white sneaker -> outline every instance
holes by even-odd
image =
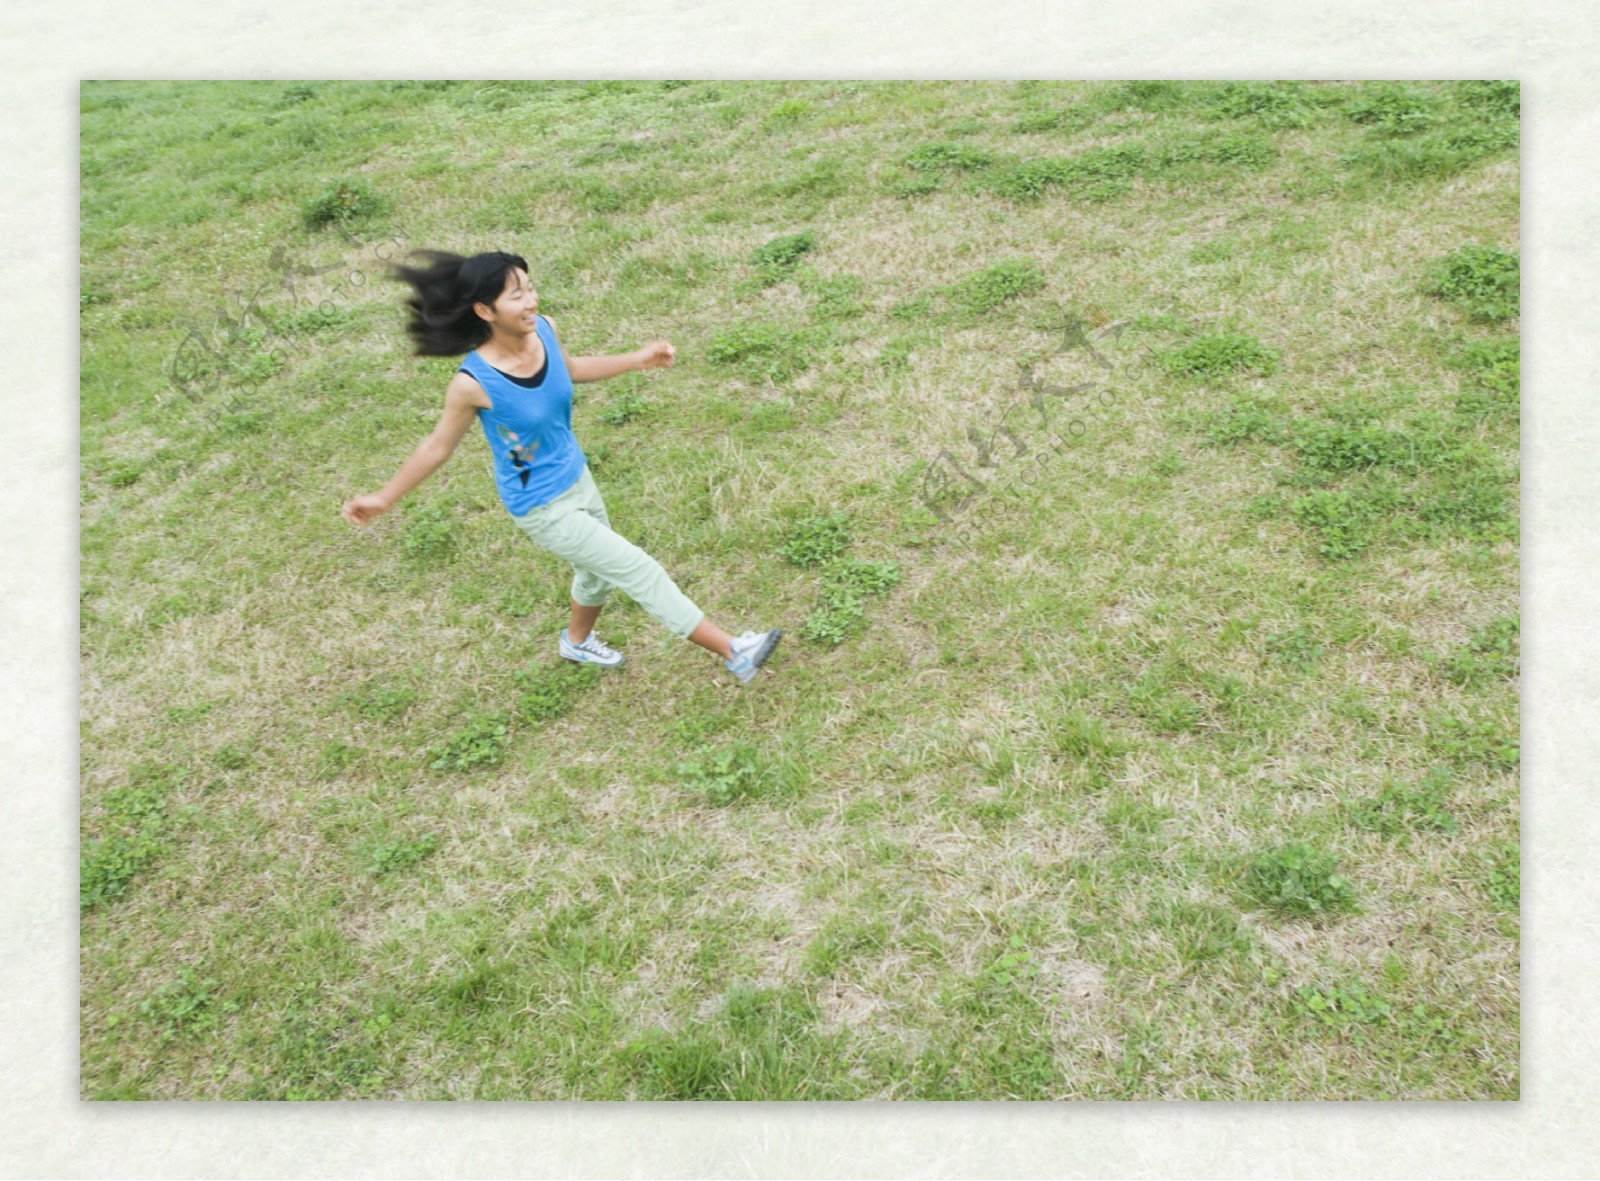
[[[592,630],[580,644],[574,644],[569,641],[567,628],[563,628],[560,634],[560,655],[565,659],[580,663],[593,664],[605,668],[619,667],[626,662],[623,655],[601,642]]]
[[[781,630],[776,629],[762,633],[748,631],[729,641],[733,659],[723,661],[725,666],[743,682],[748,683],[771,654],[783,634]]]

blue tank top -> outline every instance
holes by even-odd
[[[542,313],[536,317],[536,329],[546,349],[542,380],[512,377],[486,362],[474,348],[459,367],[480,382],[492,405],[492,410],[478,409],[478,416],[492,454],[497,493],[510,514],[516,517],[552,500],[577,482],[587,461],[570,427],[573,384],[558,342]]]

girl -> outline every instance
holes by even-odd
[[[409,332],[419,356],[466,356],[445,390],[445,408],[437,426],[379,492],[352,498],[343,505],[342,517],[362,527],[386,511],[447,460],[476,415],[490,447],[499,497],[514,521],[531,540],[573,565],[570,622],[558,638],[561,658],[615,669],[625,658],[599,640],[591,629],[612,588],[620,588],[671,632],[717,654],[742,683],[752,680],[783,634],[777,629],[732,637],[709,620],[654,559],[610,528],[606,509],[570,425],[573,383],[598,381],[626,371],[672,365],[676,350],[666,341],[655,341],[628,355],[566,357],[550,318],[536,314],[537,296],[530,284],[526,262],[517,255],[491,251],[467,257],[443,251],[419,250],[410,253],[428,262],[423,268],[391,264],[390,277],[411,284]]]

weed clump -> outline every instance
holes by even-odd
[[[612,401],[610,405],[599,414],[600,419],[609,425],[619,426],[639,416],[648,404],[647,400],[630,391],[625,391]]]
[[[1265,399],[1251,394],[1231,395],[1222,409],[1198,416],[1199,431],[1207,442],[1215,446],[1224,446],[1255,440],[1271,444],[1283,442],[1285,432],[1281,423],[1270,411],[1269,405]]]
[[[1098,204],[1126,194],[1132,189],[1132,177],[1152,166],[1154,160],[1145,148],[1133,144],[1088,148],[1075,156],[1024,159],[994,173],[983,185],[1014,202],[1035,202],[1051,189],[1061,187],[1071,199],[1085,204]]]
[[[926,296],[917,296],[897,302],[888,309],[887,316],[893,319],[913,321],[929,318],[933,312],[933,302]]]
[[[1047,280],[1032,259],[1010,258],[970,275],[950,286],[948,293],[953,302],[969,313],[979,315],[989,312],[1011,299],[1032,294],[1044,288]]]
[[[758,278],[766,287],[785,279],[801,257],[815,248],[815,238],[809,229],[797,233],[775,237],[753,251],[749,259],[757,271]]]
[[[1429,747],[1438,756],[1456,765],[1479,763],[1496,770],[1506,771],[1515,768],[1520,761],[1520,747],[1517,734],[1508,732],[1495,718],[1478,713],[1472,713],[1465,717],[1440,711],[1431,716],[1428,734]]]
[[[180,787],[186,774],[181,768],[143,764],[133,772],[131,786],[110,789],[103,798],[107,835],[86,845],[80,860],[80,909],[84,910],[123,895],[131,881],[165,850],[169,833],[168,796]]]
[[[1265,126],[1277,129],[1307,127],[1311,122],[1318,104],[1316,96],[1298,82],[1231,81],[1221,84],[1211,95],[1205,112],[1213,119],[1253,119]]]
[[[437,846],[437,838],[431,833],[414,840],[395,840],[376,845],[371,850],[368,857],[367,871],[374,876],[381,876],[402,870],[416,864],[433,853]]]
[[[1277,159],[1278,153],[1276,148],[1270,141],[1260,137],[1231,132],[1204,143],[1202,147],[1202,158],[1210,162],[1229,165],[1248,170],[1258,170],[1268,167]]]
[[[866,310],[866,306],[858,297],[865,291],[865,282],[858,276],[849,273],[821,278],[808,278],[802,281],[802,288],[814,298],[813,313],[818,319],[847,319],[859,316]]]
[[[1421,283],[1421,291],[1458,306],[1473,319],[1491,321],[1502,320],[1518,314],[1520,307],[1520,254],[1488,245],[1466,245],[1430,264]]]
[[[363,716],[384,721],[391,721],[399,717],[415,703],[416,693],[408,687],[394,683],[386,677],[381,675],[370,679],[355,689],[346,692],[337,697],[338,702],[354,709]]]
[[[886,593],[899,583],[901,575],[894,562],[870,562],[844,556],[831,562],[823,570],[820,605],[804,622],[802,636],[836,645],[858,630],[865,620],[865,599]]]
[[[1361,90],[1343,110],[1349,119],[1385,134],[1398,136],[1413,135],[1429,129],[1434,123],[1429,96],[1403,86],[1391,84],[1381,84]]]
[[[338,740],[329,740],[323,744],[317,762],[317,778],[324,780],[338,779],[361,755],[360,749]]]
[[[508,720],[504,714],[497,713],[473,718],[465,727],[451,735],[444,743],[429,748],[428,753],[435,756],[429,767],[436,770],[467,770],[480,766],[497,766],[503,761],[509,731]]]
[[[302,215],[308,228],[317,229],[332,224],[342,224],[371,218],[388,211],[390,202],[376,191],[366,177],[348,176],[329,182],[322,193],[311,199],[303,208]]]
[[[1409,1006],[1393,1004],[1361,981],[1317,987],[1299,987],[1291,1007],[1295,1013],[1312,1021],[1322,1031],[1347,1037],[1358,1046],[1364,1045],[1366,1036],[1390,1032],[1405,1040],[1393,1050],[1404,1060],[1422,1053],[1435,1053],[1453,1048],[1460,1039],[1437,1006],[1421,1000]]]
[[[1320,990],[1310,987],[1302,987],[1297,990],[1298,997],[1293,1006],[1295,1012],[1310,1018],[1328,1029],[1343,1030],[1356,1025],[1369,1025],[1387,1021],[1391,1013],[1391,1006],[1375,994],[1369,994],[1364,985],[1358,982],[1347,985],[1330,987]]]
[[[525,719],[536,722],[549,720],[563,715],[571,709],[580,691],[595,683],[600,670],[593,667],[574,665],[569,662],[561,666],[540,666],[519,671],[514,678],[523,691],[518,700],[518,712]]]
[[[901,161],[905,166],[919,172],[932,172],[945,170],[974,171],[989,167],[994,161],[993,154],[975,147],[947,142],[923,144],[911,152]]]
[[[902,577],[896,563],[864,561],[844,554],[852,538],[847,515],[836,509],[825,516],[814,515],[797,520],[787,531],[786,539],[777,552],[797,566],[820,569],[820,605],[808,617],[801,633],[804,637],[836,645],[858,630],[865,619],[865,599],[889,592]]]
[[[836,510],[824,516],[811,516],[801,519],[791,526],[786,539],[777,551],[779,555],[802,567],[813,566],[832,559],[840,555],[852,540],[847,516],[842,511]]]
[[[1494,906],[1501,909],[1515,910],[1520,908],[1520,843],[1510,840],[1478,854],[1487,871],[1483,885]]]
[[[1107,108],[1124,109],[1129,107],[1148,112],[1156,112],[1174,109],[1188,101],[1189,91],[1185,84],[1177,81],[1140,79],[1123,83],[1112,92],[1105,101]]]
[[[1320,489],[1289,503],[1290,516],[1297,522],[1313,531],[1318,537],[1316,549],[1324,557],[1334,562],[1358,557],[1374,542],[1382,522],[1403,503],[1403,497],[1391,487],[1379,483],[1365,487],[1334,490]]]
[[[769,769],[764,766],[755,748],[746,741],[738,740],[717,749],[701,749],[692,757],[677,763],[676,771],[684,785],[703,794],[711,805],[721,807],[742,799],[762,796],[771,787]]]
[[[217,980],[210,977],[201,978],[194,967],[187,966],[180,969],[177,979],[161,986],[139,1005],[140,1017],[159,1028],[161,1041],[201,1034],[215,1027],[221,1012],[234,1011],[238,1006],[234,1001],[217,1005]]]
[[[1416,507],[1424,535],[1462,534],[1493,538],[1512,536],[1516,526],[1504,480],[1492,470],[1480,467],[1454,477],[1442,475],[1435,478],[1431,489]]]
[[[1309,671],[1317,665],[1326,649],[1317,642],[1311,632],[1303,625],[1266,637],[1266,650],[1282,663],[1302,672]]]
[[[1233,332],[1223,332],[1201,336],[1182,348],[1156,355],[1156,363],[1167,375],[1175,377],[1206,378],[1220,376],[1235,372],[1253,372],[1268,376],[1275,370],[1279,355],[1278,351],[1262,344],[1256,338]]]
[[[1518,640],[1520,629],[1519,616],[1498,617],[1472,633],[1465,644],[1448,656],[1440,657],[1429,653],[1431,660],[1447,680],[1457,685],[1474,688],[1516,676],[1519,667]]]
[[[891,177],[886,184],[888,192],[899,199],[907,200],[937,191],[941,187],[940,174],[932,172],[917,172],[908,177],[902,176]]]
[[[1409,831],[1452,833],[1457,831],[1457,821],[1446,805],[1451,774],[1447,767],[1433,768],[1414,790],[1388,783],[1377,796],[1360,800],[1350,808],[1351,821],[1356,827],[1385,836],[1392,836]]]
[[[1517,413],[1520,402],[1520,339],[1514,337],[1506,340],[1474,341],[1456,358],[1456,364],[1467,373],[1471,386],[1458,395],[1457,410],[1464,415],[1483,417]]]
[[[1520,83],[1515,80],[1468,80],[1460,83],[1456,89],[1456,96],[1462,105],[1476,112],[1500,118],[1516,119],[1520,117]]]
[[[1357,172],[1378,180],[1413,181],[1439,180],[1461,171],[1480,159],[1516,146],[1519,141],[1518,127],[1513,123],[1508,126],[1482,126],[1470,124],[1445,131],[1408,138],[1387,139],[1338,157],[1339,162]]]
[[[455,552],[457,541],[456,526],[447,506],[439,503],[414,509],[408,516],[403,536],[403,549],[408,558],[419,564],[430,564],[444,561]]]
[[[1316,420],[1304,420],[1296,424],[1293,441],[1303,468],[1319,475],[1337,475],[1364,467],[1373,467],[1390,461],[1400,455],[1403,444],[1393,433],[1374,423],[1358,425]]]
[[[707,350],[707,359],[715,364],[740,365],[752,379],[778,382],[786,380],[809,367],[802,334],[785,330],[772,323],[739,323],[715,334]]]
[[[1250,864],[1245,877],[1246,892],[1259,903],[1283,914],[1301,917],[1330,916],[1355,909],[1355,896],[1351,882],[1338,872],[1338,861],[1334,856],[1305,843],[1294,843],[1259,854]]]

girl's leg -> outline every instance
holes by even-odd
[[[732,658],[729,634],[712,623],[708,617],[703,617],[687,639],[727,660]],[[571,617],[568,630],[568,641],[577,644],[586,638],[601,610],[600,606],[586,607],[573,600],[571,604]]]
[[[516,521],[535,542],[573,564],[575,574],[568,639],[576,642],[587,636],[601,607],[584,605],[582,599],[605,601],[611,588],[620,588],[675,635],[690,640],[726,659],[731,659],[730,636],[705,618],[704,613],[687,597],[656,560],[610,528],[603,504],[586,468],[571,497],[558,498],[549,512],[535,511]]]
[[[585,606],[572,599],[571,604],[571,614],[568,631],[569,641],[575,644],[581,643],[588,635],[603,606]]]
[[[710,621],[708,617],[703,617],[687,639],[727,660],[732,658],[729,634]],[[572,616],[568,631],[569,641],[580,642],[587,635],[601,608],[583,606],[574,597],[572,605]],[[593,490],[592,499],[587,498],[583,508],[609,529],[609,516],[597,487],[593,485],[592,476],[586,468],[583,481]],[[579,571],[576,577],[579,582],[589,579],[596,585],[583,587],[587,597],[603,596],[609,591],[609,583],[588,571]]]
[[[727,660],[732,658],[729,635],[706,618],[702,619],[687,639]]]

